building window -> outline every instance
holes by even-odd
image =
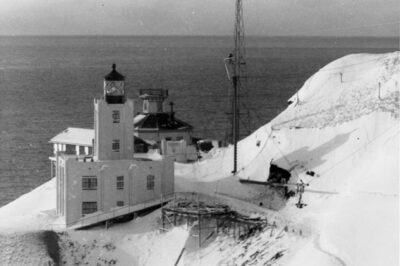
[[[82,216],[92,213],[97,212],[97,202],[82,202]]]
[[[170,137],[166,137],[165,140],[167,141],[171,141],[173,139]]]
[[[112,114],[113,123],[120,123],[120,111],[116,110],[114,110],[113,109]]]
[[[86,176],[82,177],[82,189],[85,190],[96,190],[97,188],[97,178],[92,176]]]
[[[115,152],[119,152],[120,148],[120,141],[118,138],[117,140],[113,140],[112,145],[112,150]]]
[[[155,176],[153,175],[147,175],[147,190],[154,190],[155,182]]]
[[[117,201],[117,207],[121,207],[124,206],[124,202],[122,201]]]
[[[183,140],[183,136],[177,136],[176,139],[178,141]]]
[[[65,153],[68,154],[76,154],[76,146],[74,145],[66,144],[65,149]]]
[[[124,176],[117,176],[116,179],[116,186],[118,190],[124,189]]]

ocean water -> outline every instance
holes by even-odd
[[[128,97],[137,97],[138,90],[144,88],[167,88],[171,96],[166,103],[173,100],[177,117],[193,125],[195,136],[224,140],[229,129],[228,111],[230,82],[227,78],[223,60],[232,50],[232,38],[228,37],[83,37],[0,37],[0,207],[50,179],[50,164],[48,158],[53,150],[48,141],[55,135],[67,127],[84,127],[89,128],[93,126],[93,98],[102,96],[103,76],[111,70],[111,64],[116,62],[118,71],[127,77]],[[250,111],[250,117],[247,130],[251,131],[268,122],[286,107],[288,98],[300,88],[307,78],[330,61],[350,53],[380,53],[398,50],[398,40],[387,38],[319,38],[287,37],[246,37],[247,78],[244,84],[243,100]]]

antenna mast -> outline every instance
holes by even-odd
[[[234,51],[229,56],[228,61],[232,67],[232,78],[231,76],[233,90],[232,105],[232,140],[234,147],[234,155],[233,168],[232,172],[234,175],[237,171],[237,152],[238,154],[237,144],[239,137],[239,93],[241,90],[241,80],[244,76],[245,61],[244,56],[245,56],[244,41],[244,28],[243,13],[242,0],[236,0],[235,7],[235,15],[234,38]]]

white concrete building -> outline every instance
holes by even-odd
[[[126,99],[124,77],[115,70],[115,64],[113,70],[105,76],[104,85],[104,99],[94,99],[94,140],[90,140],[90,132],[86,132],[86,137],[74,142],[70,141],[85,130],[70,128],[51,140],[55,148],[55,155],[52,159],[55,163],[55,169],[57,181],[57,213],[62,217],[67,227],[73,227],[77,228],[93,224],[158,205],[172,197],[174,190],[174,173],[173,158],[163,157],[159,160],[134,160],[133,119],[133,100]],[[75,143],[75,153],[64,147],[61,140],[68,138],[69,144]],[[93,156],[89,151],[89,142],[94,142],[93,151]],[[81,147],[88,147],[88,152],[81,153]]]

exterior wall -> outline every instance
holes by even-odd
[[[128,100],[123,104],[109,104],[103,100],[94,100],[94,122],[95,136],[94,155],[97,160],[110,160],[133,159],[133,122],[133,100]],[[120,146],[119,152],[112,151],[112,143],[116,138],[120,141],[119,148]],[[120,123],[113,123],[113,111],[120,111]]]
[[[82,202],[87,201],[92,201],[97,202],[97,207],[99,212],[109,212],[117,207],[117,201],[124,201],[124,206],[133,205],[151,200],[160,199],[161,194],[166,195],[174,192],[174,171],[173,160],[169,158],[161,161],[112,160],[106,161],[83,162],[70,157],[61,158],[59,165],[65,164],[64,170],[66,182],[62,186],[61,175],[57,175],[58,183],[57,199],[61,202],[57,205],[58,211],[61,215],[62,201],[64,201],[65,211],[64,213],[67,226],[78,221],[82,218]],[[97,176],[97,190],[82,190],[82,176]],[[154,190],[147,190],[147,175],[154,175]],[[118,190],[116,184],[116,176],[124,176],[124,189]],[[62,196],[61,191],[69,191]]]
[[[187,145],[185,141],[181,140],[182,141],[162,141],[162,151],[164,155],[173,157],[175,161],[180,162],[194,161],[198,159],[198,154],[196,148],[192,145]]]
[[[173,157],[164,157],[164,160],[162,172],[162,185],[163,195],[169,195],[175,192],[175,180],[174,175],[175,177],[174,168],[174,161]]]
[[[65,216],[66,202],[66,197],[65,199],[66,192],[66,188],[67,190],[65,183],[66,178],[64,177],[66,176],[65,161],[63,160],[58,156],[56,158],[56,180],[57,200],[57,214],[61,216]]]

